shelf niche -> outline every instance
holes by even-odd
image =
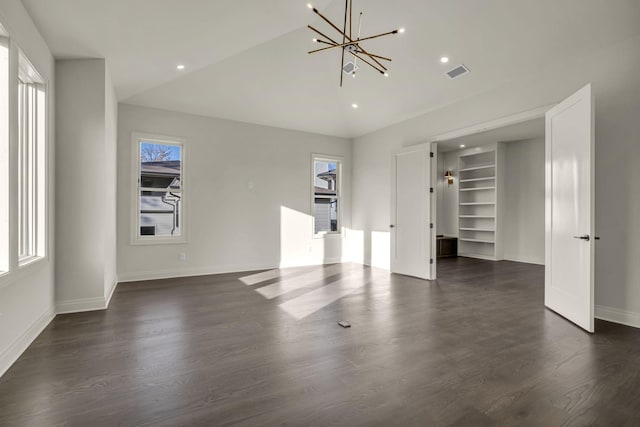
[[[505,152],[504,143],[495,143],[484,146],[461,150],[458,155],[458,240],[458,255],[462,256],[496,261],[503,259],[503,238],[504,172]]]

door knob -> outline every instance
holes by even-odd
[[[574,238],[583,240],[588,241],[590,241],[590,237],[587,233],[586,235],[580,236],[573,236]]]
[[[388,226],[391,228],[395,228],[395,225],[392,224]]]

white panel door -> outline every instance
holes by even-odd
[[[545,297],[546,306],[589,332],[594,332],[594,158],[594,113],[591,86],[588,85],[546,113],[546,158],[545,162],[546,176]]]
[[[432,279],[430,259],[431,259],[431,241],[430,176],[431,164],[429,144],[406,149],[394,154],[392,161],[392,206],[390,230],[391,234],[391,272],[427,279]]]

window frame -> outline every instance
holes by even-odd
[[[186,142],[184,138],[162,135],[137,132],[133,132],[131,138],[132,144],[131,190],[131,204],[130,241],[131,245],[151,245],[184,244],[188,242],[187,234],[188,226],[188,206],[189,202],[186,171],[188,162]],[[140,149],[142,142],[156,143],[166,145],[179,146],[181,150],[180,179],[181,192],[180,223],[180,230],[181,232],[179,236],[156,236],[158,235],[146,236],[140,235],[140,191],[142,191],[140,184],[140,166],[141,162]]]
[[[16,116],[18,132],[16,136],[18,161],[16,169],[17,187],[17,248],[18,268],[24,267],[47,257],[47,238],[48,150],[48,84],[22,51],[18,48],[17,104],[17,112]],[[21,122],[21,118],[26,116],[28,120]],[[31,92],[27,98],[27,92]]]
[[[343,156],[320,154],[315,153],[311,155],[310,188],[310,209],[312,221],[311,222],[311,232],[313,238],[320,238],[342,236],[342,215],[343,207],[342,194],[343,166],[344,160]],[[316,197],[315,192],[315,164],[317,161],[335,163],[336,165],[336,196],[320,196],[320,198],[332,199],[333,198],[337,199],[338,207],[336,218],[337,224],[337,231],[329,231],[315,232],[315,201]]]
[[[9,274],[11,267],[11,253],[12,251],[10,234],[10,196],[13,189],[10,184],[11,170],[10,154],[11,150],[11,134],[10,130],[11,124],[11,105],[10,94],[11,80],[10,76],[11,72],[10,62],[10,41],[7,33],[0,22],[0,48],[3,52],[0,62],[1,69],[0,72],[0,120],[0,237],[0,277]]]

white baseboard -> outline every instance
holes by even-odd
[[[118,274],[119,283],[174,278],[219,274],[246,272],[284,268],[298,267],[338,263],[344,262],[342,258],[332,258],[314,264],[307,261],[293,262],[284,262],[279,265],[267,264],[245,264],[196,268],[174,269],[134,272]]]
[[[108,308],[109,305],[114,293],[116,289],[118,284],[118,280],[116,279],[113,284],[112,284],[110,289],[106,294],[106,301],[105,308]]]
[[[56,314],[66,314],[93,311],[103,310],[107,309],[118,284],[116,280],[109,290],[106,297],[102,297],[79,299],[56,302]]]
[[[90,311],[102,310],[106,309],[106,299],[103,297],[99,297],[95,298],[91,298],[79,299],[63,301],[56,302],[56,314],[63,314],[83,312]]]
[[[544,258],[520,256],[513,255],[509,255],[505,254],[503,258],[505,260],[515,262],[527,263],[531,264],[544,265]]]
[[[615,308],[596,305],[595,308],[595,318],[632,327],[640,328],[640,313],[636,312],[628,311]]]
[[[122,273],[118,274],[119,283],[162,279],[197,276],[217,274],[233,273],[238,272],[275,269],[280,267],[276,265],[258,264],[260,265],[236,265],[216,267],[189,268],[181,269],[172,269]]]
[[[0,377],[8,370],[29,346],[40,334],[53,319],[55,317],[55,313],[52,307],[35,321],[32,325],[11,344],[0,356]]]

